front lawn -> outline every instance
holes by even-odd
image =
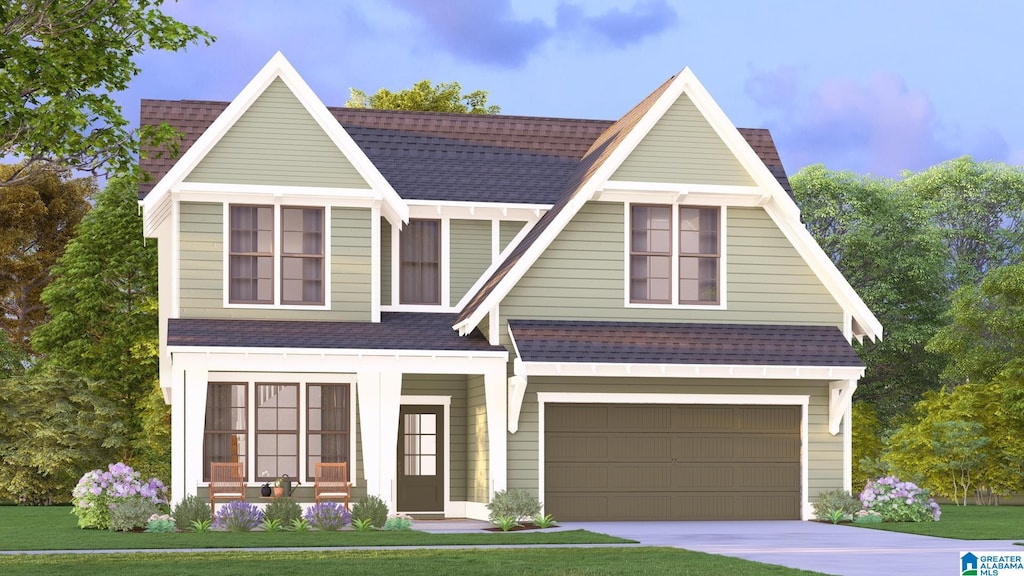
[[[582,530],[560,531],[541,530],[503,533],[487,532],[456,534],[431,534],[414,531],[382,531],[360,532],[349,530],[338,532],[261,532],[153,533],[127,533],[80,529],[70,507],[6,507],[0,507],[0,550],[78,550],[216,548],[335,547],[368,546],[451,546],[513,544],[584,544],[629,543],[633,541]]]
[[[308,576],[312,574],[347,574],[391,576],[398,574],[442,574],[446,576],[511,575],[551,576],[560,575],[594,576],[637,575],[662,576],[668,574],[684,576],[811,576],[818,573],[673,548],[637,547],[633,548],[614,548],[540,549],[536,548],[475,550],[455,549],[440,550],[432,549],[369,551],[364,550],[289,552],[208,552],[0,556],[0,574],[7,576],[67,576],[99,574],[173,576],[184,574],[200,574],[207,576],[270,574],[277,576]]]
[[[944,504],[942,510],[940,522],[908,522],[873,524],[859,524],[855,526],[889,531],[956,539],[971,540],[1024,540],[1024,506],[956,506],[952,504]]]

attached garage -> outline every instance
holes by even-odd
[[[802,495],[801,438],[803,408],[799,405],[647,404],[626,404],[546,403],[543,413],[543,477],[545,510],[561,521],[800,519]]]

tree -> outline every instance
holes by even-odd
[[[69,244],[54,271],[53,280],[43,292],[42,297],[51,319],[37,328],[31,337],[34,348],[45,355],[44,365],[73,373],[97,384],[97,393],[119,410],[119,428],[115,428],[106,442],[118,457],[146,475],[160,470],[165,461],[139,460],[152,434],[160,432],[147,429],[143,422],[161,420],[148,417],[145,408],[156,391],[158,375],[157,251],[155,241],[144,239],[137,204],[137,184],[133,178],[112,179],[96,199],[96,206],[82,221],[77,235]]]
[[[987,273],[999,266],[1021,262],[1024,243],[1024,168],[995,162],[976,162],[968,155],[936,165],[916,174],[907,174],[903,182],[908,191],[918,197],[943,235],[949,255],[951,285],[953,289],[980,282]]]
[[[487,105],[488,92],[479,90],[466,94],[461,93],[461,85],[457,82],[432,84],[428,79],[415,83],[412,88],[393,92],[383,87],[369,97],[364,91],[350,87],[351,96],[346,106],[354,108],[367,108],[393,110],[406,110],[482,114],[500,114],[500,107],[496,105]]]
[[[30,335],[32,330],[45,319],[45,309],[39,297],[50,279],[50,270],[73,235],[76,226],[89,209],[89,199],[95,194],[95,185],[92,179],[63,180],[59,175],[51,172],[42,172],[34,178],[9,187],[0,197],[0,328],[8,334],[11,343],[26,353],[30,353]],[[5,180],[20,167],[4,165],[0,167],[0,181]]]
[[[64,174],[70,170],[99,174],[108,166],[113,173],[124,173],[134,165],[141,141],[154,145],[167,143],[173,149],[175,132],[166,125],[134,133],[110,93],[123,91],[140,70],[134,59],[146,49],[177,51],[202,41],[208,45],[215,39],[198,27],[185,25],[158,10],[164,0],[77,0],[61,2],[50,0],[30,0],[4,3],[0,7],[0,79],[0,157],[19,157],[24,161],[0,183],[0,188],[22,182],[41,170]]]
[[[940,329],[929,344],[929,349],[948,357],[949,361],[942,375],[949,384],[958,385],[968,382],[981,383],[989,382],[1012,361],[1024,357],[1024,263],[999,267],[989,272],[978,286],[967,284],[954,294],[949,314],[950,324]]]
[[[942,324],[948,290],[945,277],[946,253],[942,239],[915,197],[890,180],[861,177],[849,172],[831,172],[820,164],[804,168],[790,179],[807,228],[887,330],[885,338],[878,342],[864,342],[856,346],[867,367],[857,391],[857,400],[870,402],[885,428],[899,415],[906,414],[924,391],[937,387],[943,359],[924,347]]]

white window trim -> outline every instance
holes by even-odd
[[[801,421],[800,426],[801,448],[800,460],[801,470],[801,485],[800,489],[801,517],[805,520],[810,520],[810,507],[808,501],[808,455],[809,445],[808,410],[810,399],[809,395],[712,394],[599,393],[537,392],[538,410],[538,500],[545,502],[545,404],[550,403],[589,404],[672,404],[729,405],[795,405],[801,407]]]
[[[331,216],[331,206],[324,203],[297,203],[277,197],[270,201],[254,198],[246,202],[223,202],[223,272],[222,287],[224,308],[239,309],[312,310],[331,310],[331,245],[332,241]],[[258,206],[273,206],[274,215],[273,262],[274,301],[270,304],[236,303],[230,302],[230,208],[232,204]],[[281,304],[281,207],[309,208],[323,208],[324,244],[323,250],[324,265],[324,304]]]
[[[247,452],[246,473],[246,485],[250,487],[262,486],[265,481],[249,480],[257,477],[256,460],[257,425],[256,384],[298,384],[299,404],[298,409],[299,461],[297,483],[301,484],[306,483],[308,454],[306,450],[307,422],[307,390],[309,384],[349,384],[349,480],[353,486],[357,486],[356,399],[355,374],[301,374],[279,373],[215,372],[210,372],[207,379],[208,383],[245,383],[247,387],[247,428],[246,448]]]
[[[623,262],[624,268],[624,307],[631,308],[689,310],[727,310],[727,225],[727,206],[714,204],[700,205],[720,209],[719,228],[719,302],[715,304],[676,303],[679,299],[679,208],[683,206],[699,206],[691,202],[624,202],[624,228],[623,232],[624,244]],[[633,205],[668,205],[671,209],[671,240],[672,244],[671,265],[671,303],[637,303],[631,301],[631,209]]]

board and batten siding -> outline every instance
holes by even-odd
[[[467,487],[467,377],[463,375],[403,374],[402,394],[418,396],[447,396],[451,398],[448,442],[445,448],[448,452],[450,461],[449,481],[450,487],[450,497],[452,501],[466,501]]]
[[[753,186],[754,181],[687,95],[683,94],[665,113],[613,174],[611,180],[650,182],[680,182],[703,184]]]
[[[843,326],[843,313],[840,306],[762,208],[728,208],[726,228],[726,309],[628,307],[624,304],[626,263],[624,206],[620,203],[590,202],[585,205],[500,303],[502,318],[625,321],[743,323]]]
[[[371,188],[368,184],[281,79],[276,79],[268,87],[187,176],[184,181],[210,183],[325,187],[364,189]]]
[[[450,269],[449,273],[450,291],[450,300],[453,304],[458,302],[481,276],[491,263],[492,244],[491,240],[492,224],[490,220],[475,220],[453,219],[450,223],[450,244],[449,253]]]
[[[800,395],[809,397],[808,414],[808,499],[813,502],[821,491],[843,488],[843,432],[833,437],[828,431],[828,395],[829,385],[828,381],[742,380],[724,380],[659,378],[642,380],[621,378],[547,377],[530,377],[521,411],[518,432],[508,435],[508,488],[521,488],[537,495],[539,488],[539,406],[537,399],[537,392],[609,393],[620,394],[626,392],[640,394],[713,394]]]
[[[466,498],[467,502],[485,503],[489,502],[489,452],[484,377],[477,375],[468,376],[467,419],[467,489]]]
[[[331,280],[331,310],[311,310],[224,307],[224,205],[219,203],[182,202],[180,206],[179,257],[180,283],[180,318],[215,318],[297,320],[370,321],[371,257],[371,211],[366,208],[332,208],[330,228],[331,256],[328,273]]]

